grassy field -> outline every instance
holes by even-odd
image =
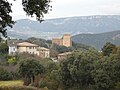
[[[23,81],[18,80],[16,81],[0,81],[0,87],[3,86],[22,86],[23,85]]]
[[[18,80],[16,81],[0,81],[0,90],[49,90],[47,88],[39,89],[35,87],[27,86],[23,86],[23,81]]]

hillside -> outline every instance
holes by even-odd
[[[47,39],[51,39],[52,37],[56,37],[60,36],[64,33],[69,33],[73,35],[84,33],[92,33],[92,34],[108,32],[118,30],[120,30],[120,16],[118,15],[105,15],[107,16],[101,15],[103,16],[88,16],[72,17],[62,18],[54,19],[50,19],[43,21],[45,22],[39,23],[39,22],[27,19],[25,19],[17,20],[15,24],[12,29],[10,28],[8,28],[8,36],[12,37],[13,38],[19,38],[26,39],[30,37],[34,37]]]
[[[87,45],[89,45],[95,47],[95,48],[100,50],[105,43],[108,42],[112,42],[113,44],[120,45],[120,30],[118,31],[114,31],[105,33],[97,34],[79,34],[72,37],[72,40],[76,43],[81,43]]]

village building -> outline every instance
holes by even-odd
[[[17,46],[17,52],[20,53],[27,53],[37,55],[39,55],[37,49],[39,46],[38,45],[27,42],[21,42],[23,43],[18,43]]]
[[[42,47],[40,47],[38,48],[39,56],[39,57],[44,58],[49,58],[50,56],[50,50],[46,48]]]
[[[58,54],[58,61],[66,59],[68,56],[69,55],[73,54],[71,53],[73,52],[66,52]]]
[[[38,46],[38,45],[27,42],[26,42],[12,41],[14,42],[9,43],[11,42],[8,43],[9,51],[9,55],[15,55],[16,53],[20,54],[18,53],[26,53],[35,55],[41,58],[49,58],[50,56],[50,50],[46,48]]]

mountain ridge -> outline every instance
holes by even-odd
[[[110,42],[116,45],[120,45],[120,30],[115,31],[109,32],[97,34],[79,34],[72,37],[73,42],[77,43],[81,43],[87,45],[89,45],[96,48],[96,49],[100,50],[106,42]]]
[[[52,19],[48,19],[40,23],[37,21],[30,20],[28,19],[17,20],[15,25],[14,25],[12,29],[10,28],[8,28],[8,36],[15,38],[24,38],[35,37],[47,39],[50,39],[54,37],[60,36],[65,33],[70,33],[68,34],[74,35],[82,33],[101,33],[113,31],[118,30],[120,29],[120,16],[118,15],[96,15],[92,16],[81,16],[64,18]]]

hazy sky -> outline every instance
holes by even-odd
[[[52,11],[49,12],[49,14],[45,15],[45,19],[56,18],[65,17],[80,16],[98,15],[120,15],[120,0],[52,0],[51,4],[52,6]],[[13,12],[12,15],[14,20],[22,19],[27,18],[28,18],[25,13],[22,9],[21,1],[23,0],[17,0],[15,1],[11,0],[7,0],[14,3],[13,4],[12,8]]]

